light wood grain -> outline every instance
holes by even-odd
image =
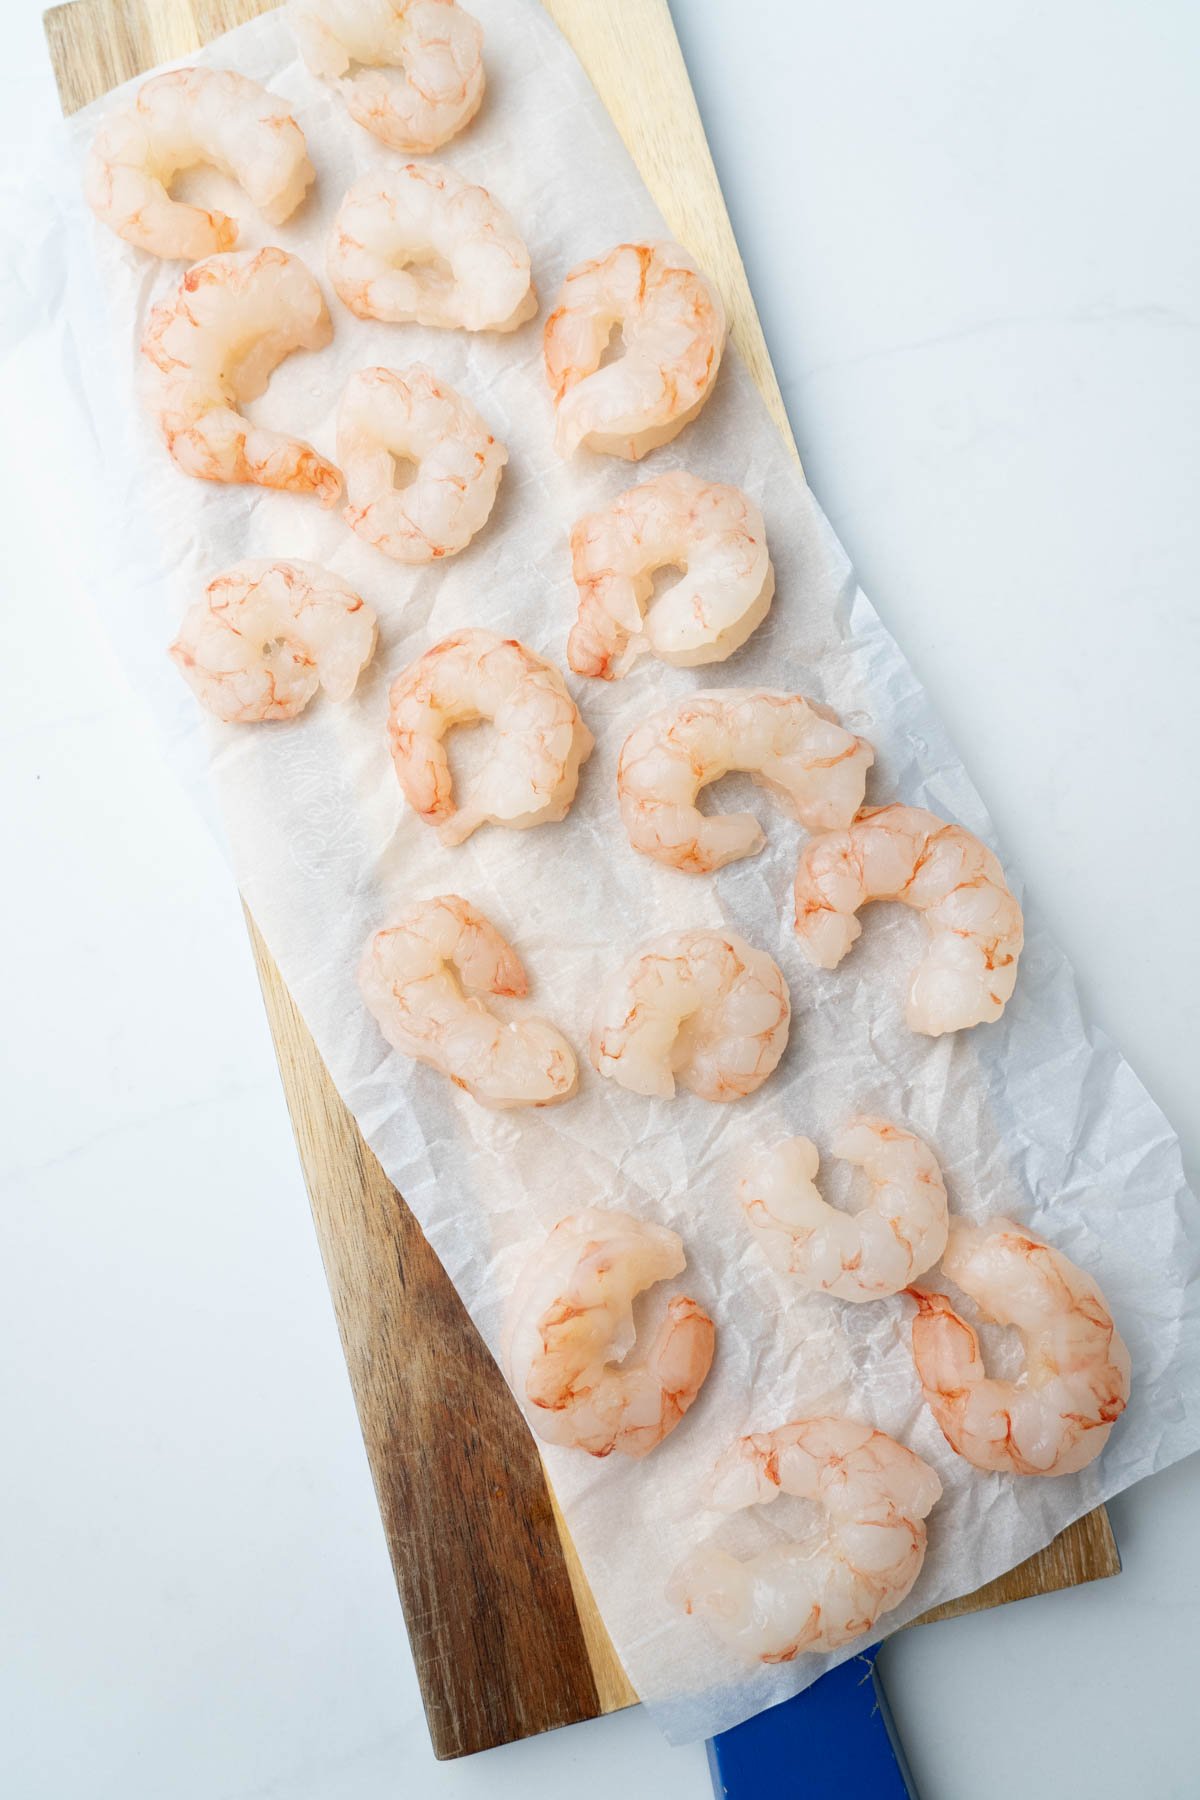
[[[99,0],[80,0],[52,8],[44,14],[44,25],[64,113],[72,113],[131,77],[160,63],[182,58],[231,28],[271,9],[271,0]]]
[[[455,1756],[629,1704],[636,1698],[604,1627],[526,1428],[507,1389],[417,1224],[384,1175],[339,1097],[261,939],[247,920],[437,1755]],[[729,310],[732,332],[789,447],[795,446],[665,0],[543,0],[589,73],[672,231],[718,282]],[[70,113],[149,66],[186,56],[217,34],[268,9],[265,0],[73,0],[46,13],[45,26],[64,110]],[[935,1609],[927,1618],[946,1617],[1117,1572],[1120,1562],[1102,1509],[1081,1520],[1043,1552],[976,1594]]]
[[[912,1623],[921,1625],[982,1610],[1118,1574],[1122,1565],[1106,1510],[1101,1506],[1073,1523],[1040,1552],[974,1592],[931,1609]]]
[[[750,369],[774,421],[798,461],[798,453],[667,4],[667,0],[541,0],[578,55],[675,239],[692,252],[720,290],[729,315],[731,336]]]

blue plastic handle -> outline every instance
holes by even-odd
[[[717,1800],[761,1800],[766,1793],[788,1800],[918,1800],[875,1666],[878,1644],[830,1672],[799,1695],[708,1741],[708,1756]]]

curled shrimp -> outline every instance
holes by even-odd
[[[815,1184],[820,1160],[815,1146],[806,1137],[791,1138],[757,1154],[738,1184],[738,1196],[748,1221],[768,1260],[780,1273],[796,1277],[807,1288],[859,1303],[898,1293],[939,1259],[946,1244],[948,1224],[946,1191],[937,1162],[927,1145],[907,1131],[876,1118],[854,1118],[833,1141],[832,1155],[864,1170],[873,1190],[867,1205],[854,1215],[827,1204]]]
[[[952,1449],[978,1468],[1008,1474],[1054,1476],[1078,1472],[1098,1457],[1129,1398],[1131,1363],[1101,1291],[1092,1278],[1061,1254],[1003,1217],[978,1227],[954,1221],[941,1271],[975,1302],[984,1319],[1018,1329],[1024,1345],[1026,1370],[1015,1382],[988,1377],[977,1334],[942,1293],[910,1290],[919,1309],[912,1328],[913,1356],[926,1401]]]
[[[649,480],[618,496],[609,506],[578,521],[571,534],[573,573],[578,592],[578,616],[569,636],[568,661],[576,673],[606,679],[622,677],[645,651],[675,666],[690,667],[724,660],[743,644],[768,613],[776,585],[759,508],[740,490],[675,470]],[[655,598],[655,576],[663,569],[676,568],[680,575]]]
[[[912,977],[905,1016],[912,1029],[933,1037],[999,1018],[1014,989],[1023,937],[1023,916],[996,856],[974,835],[921,809],[892,805],[864,810],[847,829],[812,839],[801,854],[795,881],[795,927],[808,961],[825,970],[835,968],[862,931],[857,910],[873,900],[895,900],[921,912],[929,936],[926,950]]]
[[[203,600],[188,608],[170,654],[202,706],[225,722],[244,722],[292,719],[301,712],[321,686],[334,701],[348,698],[375,649],[377,629],[376,615],[341,578],[309,562],[244,561],[218,575],[207,587]]]
[[[237,179],[254,205],[271,224],[281,224],[295,211],[315,177],[301,129],[282,101],[258,84],[231,70],[187,68],[161,74],[142,84],[133,103],[106,116],[93,140],[85,168],[85,196],[93,212],[121,238],[159,257],[192,261],[229,249],[238,241],[238,222],[224,213],[173,200],[168,190],[178,172],[206,163]]]
[[[589,1040],[591,1061],[598,1072],[632,1091],[650,1096],[672,1097],[677,1081],[701,1097],[714,1102],[731,1102],[755,1091],[775,1069],[787,1045],[791,1000],[784,977],[772,958],[734,933],[701,929],[664,934],[649,941],[603,985]]]
[[[443,165],[409,163],[398,169],[372,172],[353,184],[338,209],[328,251],[329,276],[339,297],[358,317],[477,331],[510,332],[537,312],[537,296],[530,277],[530,256],[510,217],[484,188],[473,185]]]
[[[173,299],[153,308],[142,340],[141,395],[174,461],[187,473],[209,481],[247,483],[317,495],[325,506],[333,505],[342,486],[339,470],[304,441],[250,423],[239,408],[263,393],[272,370],[294,349],[320,349],[332,339],[332,325],[320,289],[303,262],[276,247],[259,251],[215,255],[187,270]]]
[[[394,680],[389,695],[389,733],[396,776],[410,804],[426,822],[437,826],[443,843],[459,844],[487,821],[519,829],[564,819],[575,797],[580,768],[595,744],[558,670],[518,642],[480,628],[459,631],[433,647]],[[469,804],[456,804],[444,738],[452,727],[489,719],[497,727],[494,747]]]
[[[361,991],[385,1038],[398,1050],[439,1070],[484,1106],[495,1109],[547,1106],[570,1098],[577,1089],[577,1062],[569,1043],[553,1025],[538,1017],[503,1022],[476,995],[525,996],[528,982],[518,955],[482,913],[458,895],[448,895],[416,904],[393,925],[371,936],[358,969]]]
[[[477,20],[453,0],[291,0],[288,10],[303,59],[312,73],[334,85],[354,120],[390,147],[406,153],[425,154],[438,149],[464,128],[479,110],[485,87],[481,28]]]
[[[403,370],[375,367],[358,371],[348,380],[338,415],[338,452],[345,474],[348,503],[342,516],[358,535],[394,560],[421,565],[460,552],[488,520],[508,455],[470,403],[418,363]],[[409,484],[396,487],[396,459],[417,465]]]
[[[557,305],[545,325],[544,362],[556,412],[555,446],[560,455],[569,456],[580,446],[635,461],[674,438],[701,410],[715,381],[725,340],[725,312],[718,292],[677,244],[620,244],[604,257],[578,265],[567,275]],[[614,329],[622,333],[623,353],[601,367]]]
[[[867,773],[875,754],[867,742],[842,728],[828,709],[797,695],[748,688],[695,692],[652,715],[629,735],[618,758],[617,787],[622,818],[634,848],[671,867],[703,874],[760,851],[766,839],[753,813],[703,815],[695,803],[700,790],[733,770],[748,771],[775,794],[783,808],[812,831],[849,825],[862,803]]]
[[[864,1634],[908,1595],[920,1571],[926,1550],[925,1519],[943,1493],[937,1474],[912,1452],[882,1432],[841,1417],[815,1417],[739,1439],[718,1462],[706,1498],[711,1506],[728,1513],[773,1501],[782,1493],[816,1503],[825,1515],[823,1533],[815,1540],[782,1542],[743,1562],[711,1542],[698,1548],[673,1572],[667,1598],[690,1614],[700,1615],[726,1646],[747,1664],[791,1662],[798,1654],[834,1651]]]
[[[640,1292],[683,1271],[687,1263],[677,1233],[614,1210],[590,1209],[560,1222],[524,1270],[510,1307],[505,1354],[509,1378],[534,1432],[546,1442],[579,1448],[599,1458],[616,1451],[635,1459],[647,1455],[673,1430],[696,1399],[712,1362],[715,1332],[711,1318],[692,1297],[674,1296],[648,1349],[637,1361],[628,1355],[634,1344],[633,1301]]]

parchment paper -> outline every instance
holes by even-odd
[[[716,1363],[698,1404],[647,1463],[547,1451],[549,1471],[612,1638],[637,1690],[675,1741],[714,1733],[805,1687],[839,1656],[746,1671],[662,1598],[666,1572],[719,1522],[699,1509],[696,1491],[718,1452],[735,1436],[822,1409],[842,1409],[897,1436],[936,1466],[944,1485],[919,1583],[883,1631],[1014,1566],[1097,1502],[1198,1446],[1197,1213],[1170,1128],[1117,1051],[1081,1019],[1072,973],[1032,910],[1016,994],[999,1024],[935,1041],[911,1034],[901,1019],[906,975],[921,946],[921,922],[902,908],[871,908],[862,941],[834,974],[808,967],[790,930],[790,885],[802,833],[758,791],[723,785],[722,804],[751,800],[770,831],[767,850],[708,879],[666,871],[630,850],[615,807],[614,766],[623,737],[649,709],[700,686],[758,684],[794,689],[828,702],[877,748],[867,799],[918,803],[994,841],[985,810],[903,657],[875,614],[732,349],[700,420],[638,468],[607,457],[557,461],[540,355],[542,318],[568,268],[624,239],[667,235],[613,127],[571,52],[534,0],[471,0],[486,30],[489,90],[480,119],[440,158],[497,193],[530,243],[543,314],[513,336],[473,336],[355,321],[325,283],[323,246],[337,201],[360,172],[398,159],[362,131],[298,61],[284,16],[275,12],[224,37],[192,61],[238,68],[292,101],[320,176],[315,194],[284,228],[257,225],[242,195],[211,175],[188,178],[191,193],[226,194],[248,248],[272,240],[301,255],[326,286],[336,326],[330,349],[287,359],[252,412],[334,454],[336,401],[353,368],[423,360],[473,401],[511,453],[491,523],[463,555],[418,572],[392,564],[309,499],[191,481],[173,465],[133,403],[132,383],[146,312],[180,277],[94,225],[78,194],[78,161],[112,95],[73,119],[60,171],[67,263],[47,277],[46,304],[63,309],[72,378],[112,473],[113,533],[97,553],[97,604],[161,722],[169,754],[205,810],[214,788],[236,878],[333,1076],[388,1174],[417,1214],[491,1348],[498,1347],[505,1301],[524,1258],[562,1214],[589,1205],[624,1207],[678,1229],[690,1260],[679,1286],[708,1304],[719,1325]],[[1098,1277],[1133,1356],[1134,1395],[1100,1462],[1074,1478],[1018,1481],[980,1473],[952,1454],[920,1401],[908,1347],[908,1301],[858,1306],[803,1295],[769,1271],[734,1201],[734,1181],[748,1147],[802,1131],[826,1153],[833,1130],[859,1109],[901,1121],[935,1146],[958,1214],[1010,1213]],[[678,671],[647,659],[623,683],[569,682],[598,740],[567,822],[523,834],[490,827],[452,851],[402,805],[384,734],[387,679],[451,628],[481,624],[518,637],[562,666],[575,603],[566,538],[573,520],[648,474],[676,466],[743,486],[762,504],[779,585],[771,617],[734,659],[709,671]],[[470,896],[509,937],[530,970],[534,1003],[569,1034],[584,1064],[579,1098],[543,1113],[492,1114],[386,1046],[360,1001],[353,973],[365,937],[415,899],[451,890]],[[592,999],[601,977],[655,931],[724,921],[776,955],[791,985],[795,1020],[780,1070],[751,1101],[722,1109],[691,1096],[650,1102],[600,1079],[584,1062]],[[380,613],[381,650],[349,704],[316,700],[298,722],[261,729],[207,725],[164,653],[181,613],[216,571],[246,555],[308,557],[343,573]],[[742,1550],[796,1527],[797,1502],[722,1529]],[[845,1192],[827,1161],[828,1194]]]

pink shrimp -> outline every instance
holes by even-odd
[[[993,1218],[980,1227],[953,1221],[941,1270],[977,1305],[984,1318],[1018,1329],[1025,1345],[1026,1369],[1017,1381],[988,1377],[976,1332],[943,1293],[909,1290],[919,1309],[912,1329],[913,1354],[926,1401],[951,1447],[976,1467],[1008,1474],[1055,1476],[1079,1471],[1098,1457],[1129,1398],[1131,1361],[1097,1283],[1063,1255],[1005,1218]]]
[[[693,1298],[675,1295],[649,1348],[641,1359],[626,1355],[634,1341],[632,1302],[643,1289],[681,1273],[686,1262],[677,1233],[618,1211],[591,1209],[561,1221],[525,1268],[509,1311],[506,1358],[510,1379],[534,1431],[546,1442],[575,1447],[601,1458],[615,1451],[634,1458],[644,1457],[671,1433],[696,1399],[712,1362],[715,1333],[711,1318]]]
[[[795,880],[795,928],[807,958],[819,968],[834,969],[861,933],[857,912],[867,902],[892,899],[921,912],[928,935],[927,949],[911,980],[906,1015],[912,1029],[933,1036],[998,1019],[1014,990],[1023,938],[1023,916],[996,856],[973,834],[918,808],[891,805],[863,810],[847,829],[812,838],[802,851]]]

